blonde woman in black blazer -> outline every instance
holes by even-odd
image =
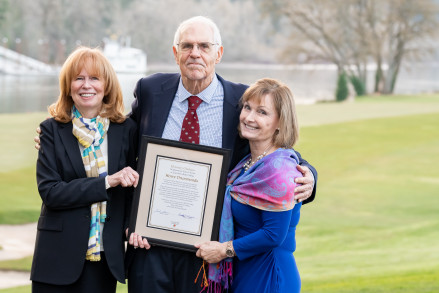
[[[60,74],[60,95],[56,103],[48,107],[52,118],[41,123],[41,144],[37,164],[37,176],[38,190],[42,200],[41,214],[38,223],[38,228],[31,274],[33,292],[116,292],[116,280],[124,284],[124,250],[125,230],[128,226],[133,188],[138,184],[138,174],[134,171],[137,133],[135,123],[124,116],[122,94],[115,72],[108,61],[99,50],[82,47],[74,51],[65,62]],[[99,161],[98,176],[88,174],[96,163],[84,161],[86,147],[80,143],[78,132],[74,133],[74,129],[81,131],[88,128],[78,128],[77,123],[88,123],[97,117],[105,126],[98,147],[94,146]],[[97,215],[98,223],[91,227],[93,215],[97,214],[91,208],[99,206]],[[101,221],[99,215],[107,214]],[[96,242],[90,242],[90,238],[96,238]],[[103,159],[104,167],[100,166]]]

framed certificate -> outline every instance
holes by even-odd
[[[169,140],[153,137],[143,136],[139,153],[138,170],[140,177],[138,186],[135,190],[130,225],[130,231],[147,238],[150,244],[192,251],[197,251],[193,244],[211,240],[218,240],[218,235],[230,155],[231,150]]]

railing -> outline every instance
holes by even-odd
[[[49,65],[45,63],[24,55],[20,54],[16,52],[0,46],[0,72],[7,74],[56,74],[57,72],[56,67]]]

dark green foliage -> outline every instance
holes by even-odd
[[[5,18],[5,15],[7,11],[9,2],[7,1],[9,0],[0,0],[0,28],[1,26],[1,25]]]
[[[347,74],[343,73],[338,75],[337,86],[335,96],[336,94],[336,101],[342,101],[346,100],[349,94],[346,75]]]
[[[350,81],[354,88],[357,96],[362,96],[366,95],[366,88],[364,82],[359,79],[359,78],[355,76],[351,76],[350,79]]]

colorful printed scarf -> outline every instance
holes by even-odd
[[[107,174],[107,169],[105,165],[105,161],[100,148],[100,145],[103,141],[109,126],[109,119],[98,116],[94,118],[90,119],[83,118],[74,105],[73,107],[73,117],[72,121],[73,125],[73,134],[84,148],[82,154],[82,158],[87,177],[105,177]],[[87,253],[86,254],[86,259],[92,261],[101,261],[100,252],[101,245],[100,224],[106,221],[106,201],[98,203],[93,203],[91,206],[91,218],[90,233]]]
[[[249,159],[250,155],[246,156],[228,175],[227,184],[221,219],[219,238],[219,242],[223,243],[234,239],[233,230],[233,218],[231,208],[231,197],[243,204],[249,205],[258,209],[262,210],[278,212],[293,209],[295,204],[294,198],[295,178],[302,177],[301,173],[295,168],[299,160],[294,150],[281,148],[263,158],[253,165],[245,172],[243,172],[243,166]],[[229,289],[232,279],[232,258],[228,258],[218,263],[209,265],[209,278],[207,292],[222,292],[223,289]]]

